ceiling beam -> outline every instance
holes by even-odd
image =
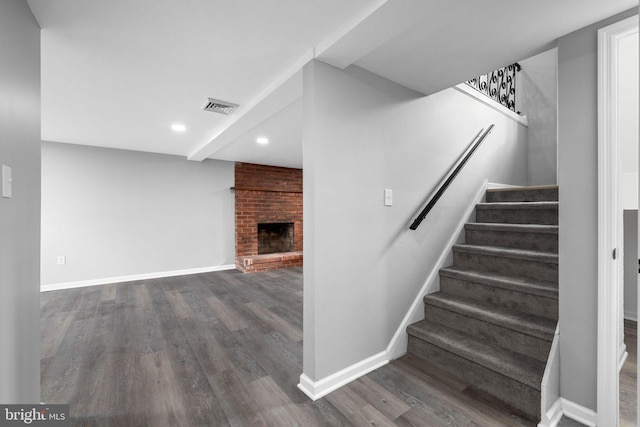
[[[249,103],[239,107],[231,117],[209,137],[207,141],[199,145],[187,158],[193,161],[202,161],[287,106],[302,96],[302,84],[296,85],[296,76],[308,62],[316,57],[335,66],[344,68],[376,47],[380,43],[387,39],[390,30],[383,31],[373,39],[372,33],[379,22],[384,20],[378,16],[375,23],[366,26],[366,32],[358,29],[382,7],[390,0],[376,0],[370,3],[314,47],[303,55],[275,79]],[[334,57],[341,58],[333,63],[329,62]],[[344,38],[350,39],[348,43],[341,43]],[[349,36],[356,31],[357,36]],[[371,40],[376,40],[370,46]]]
[[[304,65],[313,58],[312,50],[309,50],[285,71],[274,80],[249,103],[238,108],[232,117],[204,143],[188,156],[188,160],[201,161],[207,158],[220,149],[262,122],[292,103],[302,95],[302,79],[300,71]]]
[[[387,41],[397,36],[422,20],[424,16],[416,12],[423,4],[424,0],[382,0],[373,4],[366,16],[361,16],[357,23],[350,25],[349,30],[340,29],[332,36],[317,45],[315,51],[316,58],[332,66],[343,69],[354,63],[382,45]]]

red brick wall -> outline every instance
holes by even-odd
[[[302,170],[298,169],[268,166],[245,163],[236,163],[235,170],[235,187],[238,188],[261,190],[302,193],[303,186],[302,179]]]
[[[294,251],[303,251],[303,227],[302,170],[298,169],[267,166],[244,163],[236,163],[235,170],[235,187],[236,205],[235,212],[236,234],[236,258],[258,255],[257,224],[269,222],[274,223],[290,222],[294,223]]]

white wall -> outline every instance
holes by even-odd
[[[190,162],[181,157],[47,142],[42,142],[42,284],[46,285],[228,265],[234,263],[234,197],[230,189],[234,181],[233,163],[221,161]],[[57,266],[57,256],[66,256],[66,265]]]
[[[304,122],[303,151],[305,228],[304,359],[304,374],[315,382],[385,350],[464,212],[485,179],[510,184],[526,184],[527,172],[525,127],[453,88],[425,97],[356,67],[342,71],[314,60],[304,68]],[[495,122],[496,128],[417,231],[407,229],[429,193],[480,129]],[[393,190],[393,207],[383,207],[383,191],[386,187]]]
[[[634,9],[577,31],[558,40],[558,175],[560,199],[559,222],[559,290],[561,350],[561,389],[562,397],[592,410],[596,411],[597,333],[597,196],[597,30],[638,12]]]
[[[517,77],[517,107],[527,118],[529,123],[528,132],[528,185],[548,185],[557,183],[557,50],[555,48],[519,62],[522,68]]]
[[[618,111],[620,146],[620,163],[622,194],[621,198],[624,211],[624,314],[626,319],[637,320],[638,254],[637,248],[638,172],[638,154],[639,142],[638,137],[639,121],[639,39],[637,33],[619,40],[619,82],[620,86],[618,102]]]
[[[618,112],[620,145],[622,196],[623,209],[638,210],[638,121],[639,117],[638,100],[639,52],[638,33],[634,35],[626,37],[620,40],[619,49],[619,79],[620,84]]]
[[[637,210],[638,206],[638,172],[625,172],[621,174],[620,182],[621,190],[621,196],[622,209],[629,210]]]
[[[22,0],[2,0],[0,4],[0,88],[0,164],[11,166],[13,174],[13,198],[0,198],[0,400],[3,404],[18,403],[38,403],[40,399],[39,259],[40,231],[40,29],[26,2]]]

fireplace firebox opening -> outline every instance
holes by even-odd
[[[258,253],[259,255],[294,251],[294,223],[258,223]]]

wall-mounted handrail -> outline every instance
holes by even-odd
[[[427,204],[410,226],[410,230],[416,230],[420,224],[431,210],[444,193],[448,187],[458,174],[489,133],[493,130],[494,124],[492,124],[486,129],[481,129],[474,139],[452,167],[442,179],[434,192],[429,196]]]

